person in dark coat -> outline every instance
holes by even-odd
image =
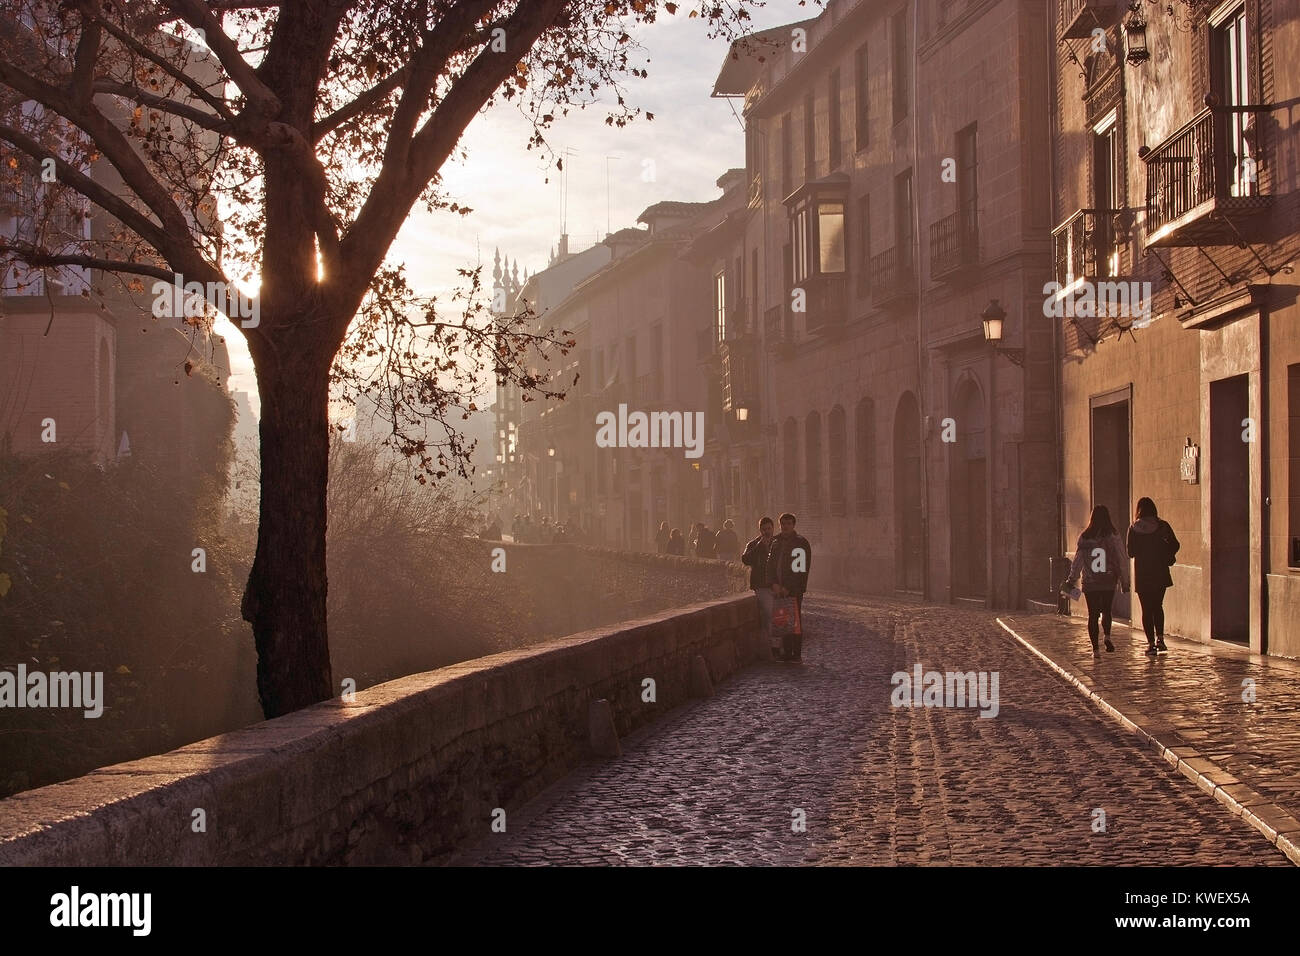
[[[685,541],[679,528],[672,528],[667,546],[667,553],[673,555],[684,556],[685,552]]]
[[[734,529],[735,525],[731,519],[726,519],[722,529],[718,531],[715,537],[715,552],[718,559],[729,561],[735,561],[741,555],[738,537]]]
[[[1155,503],[1148,497],[1142,497],[1137,504],[1134,522],[1129,529],[1127,537],[1128,554],[1135,560],[1134,587],[1141,603],[1143,624],[1148,644],[1146,652],[1151,657],[1168,650],[1164,639],[1164,619],[1163,602],[1166,589],[1174,584],[1168,567],[1174,565],[1180,544],[1171,526],[1159,517]]]
[[[715,534],[705,525],[701,524],[699,533],[695,547],[695,555],[700,558],[708,559],[712,559],[716,556],[715,547]]]
[[[772,644],[771,629],[773,602],[772,580],[768,570],[768,558],[773,539],[774,523],[770,517],[764,516],[759,523],[759,535],[747,543],[741,558],[742,563],[750,567],[750,588],[755,592],[759,606],[760,628],[762,636],[772,648],[773,657],[779,658],[781,654],[780,644]]]
[[[1099,656],[1098,637],[1098,620],[1099,616],[1107,652],[1115,650],[1110,635],[1112,623],[1112,605],[1117,584],[1121,585],[1125,594],[1129,591],[1129,559],[1122,540],[1111,520],[1107,506],[1097,504],[1092,511],[1089,523],[1078,539],[1075,556],[1067,579],[1062,590],[1072,590],[1081,573],[1084,594],[1088,610],[1088,631],[1094,655]]]
[[[809,542],[795,531],[796,516],[787,512],[780,516],[781,533],[774,538],[769,554],[768,566],[773,582],[773,592],[777,597],[794,596],[800,620],[802,622],[802,599],[807,589],[811,560],[811,548]],[[801,661],[801,647],[803,631],[802,627],[795,644],[795,650],[790,660]]]
[[[656,544],[657,553],[668,553],[667,549],[670,537],[670,530],[666,521],[661,521],[655,538]]]

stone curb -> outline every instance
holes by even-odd
[[[1239,816],[1258,831],[1293,863],[1300,867],[1300,822],[1282,807],[1272,802],[1238,780],[1213,761],[1203,756],[1193,748],[1184,746],[1171,747],[1162,742],[1153,730],[1157,721],[1142,715],[1136,721],[1128,717],[1066,668],[1053,660],[1010,627],[1002,618],[998,616],[997,623],[1021,645],[1038,658],[1098,708],[1136,736],[1180,773],[1224,806],[1233,815]]]

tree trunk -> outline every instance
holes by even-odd
[[[242,603],[243,618],[252,624],[258,656],[258,691],[265,717],[273,719],[334,695],[326,626],[326,503],[329,449],[328,374],[333,354],[314,342],[283,334],[274,349],[259,349],[255,356],[261,408],[260,432],[261,498],[257,549]]]

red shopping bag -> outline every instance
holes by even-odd
[[[772,633],[774,637],[781,637],[801,633],[801,624],[798,606],[793,596],[776,597],[773,602],[772,619]]]

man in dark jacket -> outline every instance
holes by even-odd
[[[771,645],[771,626],[773,602],[774,597],[771,587],[772,581],[768,571],[768,557],[773,538],[774,524],[772,518],[764,516],[759,523],[759,535],[747,543],[741,558],[742,563],[750,567],[750,587],[756,594],[759,605],[760,626],[761,634],[766,643]],[[774,658],[780,656],[780,645],[773,645],[772,650]]]
[[[696,557],[708,559],[712,559],[716,556],[715,547],[715,533],[710,530],[707,525],[701,524],[699,533],[695,547],[695,553]]]
[[[715,535],[715,551],[717,559],[729,561],[735,561],[740,553],[739,541],[734,528],[734,523],[730,518],[724,521],[723,528]]]
[[[1166,589],[1174,584],[1168,568],[1175,562],[1180,545],[1169,523],[1159,518],[1155,503],[1150,498],[1142,497],[1136,506],[1136,519],[1130,528],[1127,537],[1127,552],[1135,561],[1134,588],[1141,603],[1144,630],[1148,641],[1147,654],[1152,656],[1165,651],[1163,602]]]
[[[811,548],[809,542],[795,531],[796,516],[787,512],[780,515],[781,533],[774,538],[769,552],[768,567],[773,583],[773,592],[778,597],[789,595],[794,597],[797,608],[802,621],[802,599],[806,591],[811,563]],[[802,632],[795,641],[793,660],[801,660]]]

